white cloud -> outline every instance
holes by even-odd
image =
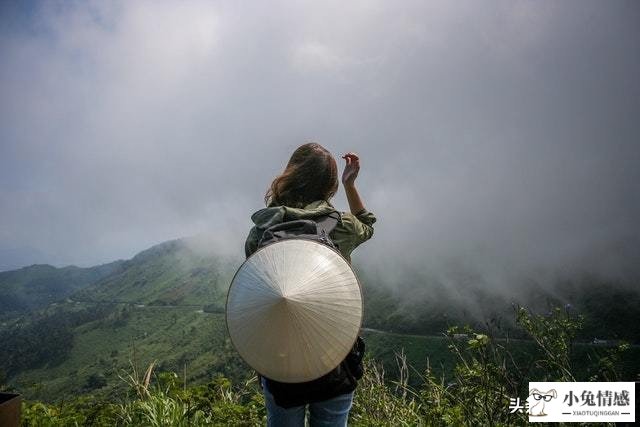
[[[577,264],[613,241],[637,239],[637,139],[638,77],[638,26],[623,5],[522,2],[254,2],[41,2],[24,26],[3,30],[0,117],[0,241],[4,246],[36,248],[56,262],[88,264],[129,256],[152,243],[202,231],[222,230],[231,252],[241,250],[251,211],[260,207],[265,188],[298,144],[315,139],[336,153],[355,150],[362,154],[361,190],[368,206],[380,216],[376,238],[361,253],[373,256],[392,246],[403,257],[430,260],[435,269],[443,258],[461,256],[486,267]],[[342,193],[336,200],[343,209],[347,207]],[[483,248],[482,256],[471,256],[475,248]]]
[[[336,71],[348,64],[348,60],[339,56],[336,52],[326,45],[316,42],[306,42],[294,47],[292,55],[292,61],[294,66],[301,69],[302,72],[315,71]]]

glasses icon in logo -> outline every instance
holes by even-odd
[[[554,397],[555,396],[549,395],[542,395],[537,393],[533,393],[532,395],[535,400],[541,400],[541,399],[547,402],[551,401]]]
[[[533,398],[533,401],[529,401],[529,416],[545,416],[547,415],[544,410],[545,408],[545,402],[549,402],[553,399],[557,398],[557,393],[555,389],[550,390],[545,392],[534,388],[530,390],[529,396]]]

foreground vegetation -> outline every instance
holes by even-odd
[[[222,259],[196,239],[181,239],[154,246],[130,259],[88,269],[33,266],[0,275],[0,388],[20,392],[25,400],[25,425],[136,425],[263,424],[264,412],[261,393],[251,374],[232,347],[224,324],[224,304],[227,287],[239,260]],[[507,295],[496,295],[479,277],[475,286],[461,288],[464,294],[471,295],[472,305],[456,300],[436,278],[403,276],[395,283],[379,283],[376,275],[359,274],[364,285],[366,339],[368,351],[367,373],[357,392],[350,421],[355,425],[440,424],[519,424],[522,417],[507,414],[508,397],[524,396],[528,380],[611,379],[635,380],[640,369],[640,296],[629,283],[616,285],[589,277],[555,285],[553,294],[541,286],[532,286],[515,300],[535,304],[531,311],[546,312],[555,304],[565,308],[540,316],[519,309],[515,317],[509,312],[513,300]],[[472,326],[452,329],[443,336],[442,331],[458,323]],[[628,347],[621,339],[634,343]]]
[[[531,337],[536,347],[535,358],[521,363],[521,356],[514,355],[505,341],[467,328],[451,328],[447,332],[448,349],[457,361],[449,375],[437,374],[429,362],[421,371],[408,365],[404,352],[395,355],[397,377],[392,380],[386,377],[384,365],[371,359],[366,361],[366,373],[359,386],[350,418],[350,424],[358,425],[526,425],[526,413],[509,414],[509,398],[526,396],[529,381],[572,381],[577,379],[573,364],[574,340],[584,320],[559,308],[546,315],[538,315],[518,306],[516,314],[517,324]],[[129,370],[120,372],[121,382],[128,386],[120,396],[110,399],[89,395],[53,404],[31,401],[23,403],[23,422],[24,426],[93,425],[143,425],[147,426],[218,425],[264,425],[266,417],[263,398],[255,377],[246,381],[233,383],[225,377],[217,376],[205,384],[189,387],[178,373],[158,369],[154,361],[142,373],[133,361]],[[615,347],[604,350],[591,364],[589,380],[598,381],[633,380],[620,372],[618,362],[629,346],[623,343]],[[420,380],[416,382],[410,382],[412,376]]]

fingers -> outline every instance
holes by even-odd
[[[352,165],[357,168],[359,168],[359,158],[357,154],[353,152],[349,152],[342,156],[342,157],[346,162],[346,166],[352,166]]]
[[[341,157],[345,160],[345,166],[343,174],[342,179],[343,184],[353,183],[358,174],[360,167],[359,162],[359,158],[356,153],[352,152],[348,152]]]

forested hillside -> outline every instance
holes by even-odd
[[[34,265],[11,271],[0,272],[0,319],[16,314],[44,307],[53,302],[61,300],[72,293],[97,282],[106,277],[121,271],[125,268],[125,262],[120,261],[110,263],[89,268],[81,268],[73,266],[58,268],[48,265]]]
[[[3,362],[0,378],[5,386],[19,391],[28,398],[56,401],[68,396],[90,394],[108,399],[119,396],[125,386],[119,376],[134,364],[141,366],[156,361],[158,370],[179,372],[189,384],[202,384],[221,374],[239,384],[251,377],[252,373],[238,357],[228,338],[223,314],[227,287],[241,260],[223,258],[202,250],[190,238],[161,243],[140,253],[130,260],[87,269],[34,266],[3,273],[0,301],[12,311],[4,311],[0,331],[0,358]],[[526,330],[517,324],[515,301],[497,298],[477,288],[472,289],[478,306],[466,306],[432,282],[416,283],[429,289],[413,299],[364,273],[360,273],[365,301],[364,332],[370,357],[387,365],[388,376],[392,378],[399,373],[394,361],[396,352],[404,352],[410,365],[419,370],[426,369],[428,359],[435,374],[453,378],[456,358],[448,349],[444,332],[453,326],[470,325],[474,330],[506,343],[517,359],[526,364],[535,346]],[[594,373],[592,362],[625,340],[632,344],[619,361],[621,374],[631,378],[638,372],[638,324],[639,296],[627,286],[599,286],[597,282],[564,284],[554,295],[537,296],[533,311],[544,315],[559,306],[571,318],[581,318],[582,327],[577,329],[573,338],[577,343],[572,351],[576,375],[585,378]],[[17,310],[11,304],[18,289],[23,298],[35,289],[40,289],[48,298],[41,297]],[[590,344],[596,336],[600,340],[598,345]],[[526,306],[527,300],[516,301]]]
[[[73,300],[111,303],[115,302],[134,303],[152,305],[178,305],[213,306],[222,311],[227,288],[239,260],[230,260],[197,251],[191,247],[191,241],[183,239],[164,242],[140,253],[125,263],[125,268],[73,295]]]

